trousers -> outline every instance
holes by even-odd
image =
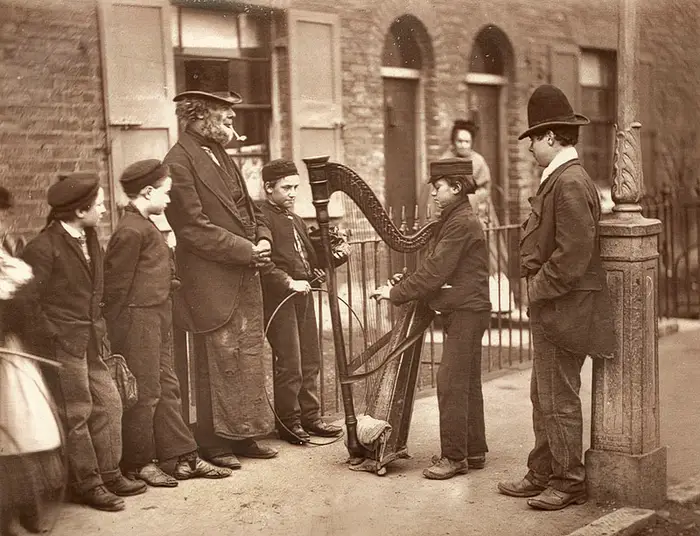
[[[533,319],[531,324],[534,352],[530,394],[533,407],[533,426],[535,438],[535,445],[528,457],[528,479],[541,485],[548,486],[567,493],[576,493],[585,490],[585,469],[582,459],[582,444],[583,422],[581,404],[579,394],[581,383],[580,372],[586,356],[573,354],[554,345],[546,339],[541,325]]]
[[[124,356],[130,369],[136,378],[140,397],[135,405],[124,412],[122,421],[123,443],[122,467],[126,470],[135,470],[157,459],[163,461],[196,451],[197,447],[193,435],[183,418],[180,385],[174,370],[172,346],[172,306],[170,300],[160,305],[148,307],[130,307],[125,309],[120,318],[124,335],[112,342],[113,348]]]
[[[54,356],[62,365],[61,369],[46,371],[47,385],[55,400],[59,416],[64,426],[70,481],[76,492],[83,493],[121,475],[119,465],[122,453],[122,435],[121,430],[122,406],[119,394],[101,355],[101,350],[95,338],[91,337],[86,354],[80,357],[64,351],[60,343],[56,345]]]
[[[454,460],[462,460],[468,456],[480,455],[488,451],[485,435],[484,407],[481,378],[482,338],[490,319],[490,311],[479,311],[459,310],[443,315],[443,321],[445,337],[441,362],[437,374],[437,392],[440,423],[441,456]]]
[[[276,313],[270,324],[267,337],[274,353],[274,389],[275,409],[282,423],[289,426],[295,423],[310,424],[320,418],[320,404],[318,394],[318,379],[321,361],[316,318],[312,293],[297,294],[286,302]],[[271,304],[266,303],[266,321],[274,310]]]

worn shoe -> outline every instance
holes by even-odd
[[[252,458],[267,459],[272,458],[278,455],[278,451],[275,449],[267,446],[261,445],[252,439],[245,439],[247,440],[231,441],[231,449],[235,455],[245,457]]]
[[[587,495],[585,491],[574,493],[569,493],[558,490],[552,487],[549,487],[541,493],[527,501],[528,505],[535,509],[552,511],[562,509],[572,504],[582,505],[587,501]]]
[[[451,478],[459,474],[465,474],[468,472],[468,468],[466,460],[453,460],[443,457],[437,460],[433,459],[433,465],[422,472],[425,478],[436,480],[442,480]]]
[[[302,427],[300,423],[296,423],[285,427],[280,427],[278,431],[280,439],[282,439],[294,445],[303,445],[309,442],[311,438],[307,431]]]
[[[471,470],[476,470],[485,468],[486,458],[485,454],[479,454],[481,455],[468,456],[467,459],[468,468]]]
[[[210,463],[219,467],[227,468],[232,470],[236,470],[242,467],[241,463],[235,455],[231,454],[221,454],[223,455],[218,455],[207,458]]]
[[[483,454],[478,456],[469,456],[466,458],[468,467],[469,470],[476,469],[483,469],[485,466],[485,455]],[[434,455],[431,459],[431,463],[436,464],[440,460],[440,456]]]
[[[524,478],[519,481],[498,482],[497,486],[499,491],[503,494],[514,497],[535,497],[544,491],[546,487],[534,483],[526,478]]]
[[[124,500],[108,490],[105,485],[99,485],[87,491],[73,496],[74,502],[86,505],[99,510],[106,511],[122,511],[125,507]]]
[[[185,480],[193,478],[197,478],[218,479],[227,477],[232,474],[231,469],[216,466],[206,461],[199,457],[197,457],[193,468],[189,461],[185,460],[178,461],[173,472],[174,477],[179,480]]]
[[[109,492],[121,497],[138,495],[147,491],[147,486],[145,482],[141,481],[132,480],[120,475],[120,476],[112,480],[105,482],[104,485]]]
[[[321,437],[336,437],[342,434],[342,428],[338,426],[326,423],[320,419],[302,426],[309,434],[315,435]]]
[[[140,480],[153,487],[174,487],[178,486],[178,481],[174,478],[166,473],[154,463],[150,463],[137,470],[129,473],[129,477]]]

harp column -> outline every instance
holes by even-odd
[[[617,353],[613,360],[594,360],[591,447],[585,455],[589,493],[599,500],[611,500],[637,507],[657,507],[666,500],[666,449],[660,442],[657,306],[658,258],[658,236],[661,230],[661,221],[643,217],[639,203],[643,192],[641,145],[636,79],[639,30],[637,24],[637,0],[619,0],[617,125],[612,196],[615,203],[613,215],[600,223],[601,251],[613,303],[617,340]]]
[[[347,359],[337,294],[337,286],[335,269],[326,270],[328,278],[328,298],[331,321],[334,333],[333,341],[338,372],[341,382],[341,389],[344,409],[347,434],[347,447],[349,454],[353,457],[360,457],[364,454],[364,450],[359,442],[357,434],[357,420],[354,407],[351,384],[344,382],[348,375]],[[328,208],[331,193],[326,174],[326,166],[329,160],[328,155],[303,159],[308,171],[313,203],[316,211],[322,245],[326,256],[325,265],[329,267],[333,267],[329,229],[330,218]]]

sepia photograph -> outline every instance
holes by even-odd
[[[698,0],[0,0],[0,536],[700,536],[700,4]]]

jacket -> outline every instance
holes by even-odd
[[[174,295],[174,320],[177,325],[189,331],[201,333],[212,331],[226,324],[239,304],[238,296],[242,283],[255,272],[250,266],[254,242],[250,240],[232,194],[222,177],[223,171],[204,150],[195,137],[185,131],[163,160],[170,166],[170,175],[173,181],[170,204],[165,213],[177,238],[176,257],[177,272],[183,287]],[[245,197],[245,203],[253,217],[254,241],[265,239],[272,241],[271,233],[260,220],[260,212],[251,199],[239,169],[232,163],[238,176],[231,179],[239,181]]]
[[[268,295],[283,296],[289,293],[289,283],[290,279],[299,280],[307,280],[311,279],[311,274],[306,272],[302,261],[294,245],[294,232],[295,228],[303,243],[307,256],[307,261],[311,270],[321,267],[306,227],[301,217],[265,200],[258,204],[265,222],[271,233],[274,245],[271,256],[272,266],[262,272],[263,288]]]
[[[123,215],[109,241],[105,255],[104,292],[104,315],[108,323],[115,320],[127,307],[147,307],[161,304],[169,300],[174,274],[174,268],[165,238],[152,221],[143,216],[131,203],[126,207]]]
[[[432,310],[447,313],[457,310],[490,311],[488,257],[485,237],[481,224],[475,215],[468,199],[464,199],[445,208],[440,217],[440,221],[430,242],[428,252],[420,267],[393,287],[390,293],[391,302],[398,305],[413,300],[424,300]]]
[[[87,244],[91,260],[89,265],[77,241],[67,233],[59,221],[54,221],[37,236],[28,243],[21,256],[33,269],[34,279],[22,295],[27,312],[33,320],[28,328],[28,341],[31,349],[41,355],[53,356],[57,344],[73,356],[82,358],[86,353],[91,336],[101,345],[105,332],[105,324],[102,312],[103,304],[103,254],[96,231],[91,228],[85,229]]]
[[[600,256],[598,223],[601,215],[600,201],[594,184],[577,159],[561,165],[540,186],[535,196],[530,199],[531,213],[523,225],[523,232],[520,244],[521,273],[526,279],[532,320],[542,324],[546,338],[556,345],[574,353],[594,356],[611,355],[615,349],[612,308],[604,270]]]

